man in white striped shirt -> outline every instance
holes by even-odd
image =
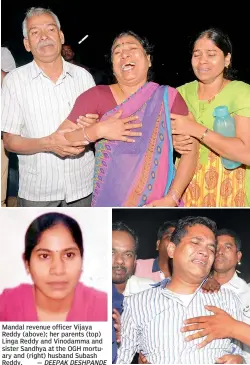
[[[250,326],[250,289],[245,281],[238,276],[236,272],[236,268],[242,257],[240,236],[230,229],[221,229],[217,232],[218,248],[217,246],[216,256],[214,264],[214,278],[220,283],[222,288],[227,288],[238,294],[242,304],[243,314],[243,321]],[[228,330],[231,330],[232,325],[229,321],[229,327],[226,318],[231,318],[227,316],[223,318],[223,312],[212,306],[211,310],[216,314],[212,317],[194,318],[188,320],[192,323],[191,330],[198,330],[197,332],[189,336],[187,340],[191,341],[196,338],[203,338],[203,346],[214,338],[221,338],[218,335],[218,330],[214,331],[214,326],[209,323],[211,321],[217,320],[220,325],[222,322],[218,318],[221,314],[224,328],[223,326],[222,331],[228,326]],[[247,364],[250,364],[250,347],[243,343],[243,355]],[[184,328],[185,332],[190,330],[190,326]],[[205,340],[203,336],[207,336]]]
[[[224,362],[243,363],[242,351],[238,342],[229,338],[216,340],[201,349],[196,346],[203,340],[199,339],[190,342],[185,341],[185,334],[181,332],[184,320],[188,318],[211,314],[204,305],[213,305],[223,309],[238,320],[242,320],[241,304],[236,294],[226,289],[222,289],[217,293],[208,293],[204,294],[200,288],[203,282],[207,277],[214,261],[216,248],[216,223],[204,217],[187,217],[179,220],[168,247],[169,258],[173,258],[173,275],[171,279],[167,279],[156,287],[131,296],[124,301],[124,309],[121,320],[121,343],[118,353],[117,364],[127,364],[131,362],[135,353],[141,351],[149,363],[160,364],[206,364],[219,362],[222,357]]]
[[[77,97],[82,93],[95,85],[93,78],[85,69],[64,61],[61,55],[61,48],[64,41],[64,36],[60,29],[60,23],[56,15],[48,9],[38,8],[31,8],[27,13],[23,23],[24,45],[27,51],[32,53],[34,58],[33,62],[18,68],[6,76],[3,84],[2,95],[2,131],[4,131],[4,145],[7,150],[18,153],[20,181],[19,180],[18,206],[90,206],[91,201],[94,160],[93,152],[87,148],[84,152],[83,141],[72,143],[67,141],[64,135],[64,131],[56,131],[69,114]]]

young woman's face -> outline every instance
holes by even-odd
[[[33,250],[31,255],[30,262],[26,262],[26,267],[32,278],[37,291],[38,289],[42,294],[51,299],[63,299],[72,293],[80,278],[82,269],[82,259],[79,248],[73,239],[69,230],[63,224],[59,224],[43,232],[38,243]]]

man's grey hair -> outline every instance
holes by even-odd
[[[45,14],[47,14],[53,17],[56,23],[59,30],[60,30],[61,27],[60,24],[58,17],[49,9],[38,7],[31,7],[31,8],[27,10],[25,18],[22,24],[23,36],[25,38],[27,38],[28,34],[27,29],[27,19],[33,16],[37,16]]]

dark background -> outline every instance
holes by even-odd
[[[156,209],[144,208],[140,209],[112,209],[113,222],[121,220],[134,230],[139,237],[139,243],[138,258],[143,259],[151,258],[157,256],[157,251],[155,250],[157,238],[157,231],[164,221],[178,219],[187,216],[205,216],[215,221],[219,229],[226,228],[232,229],[240,236],[242,243],[242,256],[241,265],[237,268],[241,272],[240,276],[250,283],[250,209],[197,209],[191,208],[187,209],[183,208],[175,209]]]
[[[233,45],[233,66],[238,72],[238,79],[250,83],[249,40],[249,13],[244,8],[239,1],[231,5],[227,2],[223,2],[221,6],[219,2],[193,4],[189,3],[181,5],[178,1],[166,2],[153,1],[135,2],[137,1],[111,3],[110,1],[100,2],[82,0],[78,1],[53,0],[49,1],[33,1],[21,0],[14,5],[13,1],[2,0],[2,45],[8,45],[18,65],[22,65],[32,60],[31,55],[24,50],[21,25],[28,7],[35,6],[49,7],[59,18],[66,42],[71,44],[76,52],[78,61],[89,68],[101,70],[110,76],[110,66],[104,55],[109,55],[111,44],[114,37],[122,31],[132,30],[142,36],[146,36],[155,47],[154,52],[153,67],[155,75],[154,81],[164,84],[169,84],[175,87],[194,79],[190,63],[191,51],[190,44],[197,33],[211,26],[219,27],[229,34]],[[78,42],[88,33],[88,38],[78,46]]]

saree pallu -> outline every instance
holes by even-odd
[[[170,112],[177,90],[151,82],[146,84],[124,102],[104,115],[100,122],[105,122],[105,120],[122,109],[122,118],[133,116],[138,116],[138,121],[142,121],[142,137],[134,137],[135,142],[131,143],[116,141],[100,140],[96,145],[94,183],[92,206],[105,207],[111,207],[128,206],[133,207],[142,206],[165,196],[171,184],[175,172],[173,162],[173,151],[170,118]]]

